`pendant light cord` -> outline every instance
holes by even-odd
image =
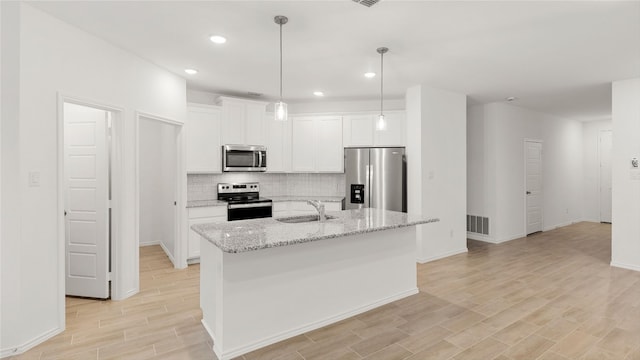
[[[383,116],[383,68],[384,70],[383,63],[384,54],[382,51],[381,56],[381,84],[380,89],[381,87],[380,108],[381,108],[380,115]]]
[[[283,75],[283,70],[282,72],[283,66],[283,58],[282,60],[283,54],[283,50],[282,31],[282,27],[283,25],[281,21],[279,25],[280,27],[280,102],[282,102],[282,95]]]

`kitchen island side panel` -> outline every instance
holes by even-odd
[[[203,252],[201,273],[202,291],[218,282],[214,287],[222,291],[211,299],[211,292],[202,294],[203,324],[211,329],[215,329],[214,350],[221,360],[232,358],[265,346],[341,320],[405,297],[417,293],[415,234],[415,226],[335,238],[326,240],[241,253],[224,253],[210,242],[202,241],[202,246],[209,248]],[[218,261],[221,267],[220,277],[205,263]],[[217,316],[208,314],[214,308]]]

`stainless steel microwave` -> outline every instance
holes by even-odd
[[[222,145],[222,172],[263,172],[267,170],[267,160],[266,147],[259,145]]]

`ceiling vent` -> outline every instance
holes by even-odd
[[[381,0],[351,0],[353,1],[360,4],[365,6],[370,7],[378,3]]]

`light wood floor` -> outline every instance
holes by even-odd
[[[419,294],[324,328],[287,340],[244,356],[245,360],[262,359],[286,360],[303,359],[471,359],[475,360],[506,359],[615,359],[640,360],[640,273],[610,267],[610,225],[581,223],[498,245],[469,241],[469,253],[418,266]],[[67,299],[67,331],[14,359],[214,359],[211,341],[200,324],[199,295],[199,266],[195,265],[186,270],[174,270],[160,248],[156,246],[141,248],[141,292],[130,299],[121,302]]]

